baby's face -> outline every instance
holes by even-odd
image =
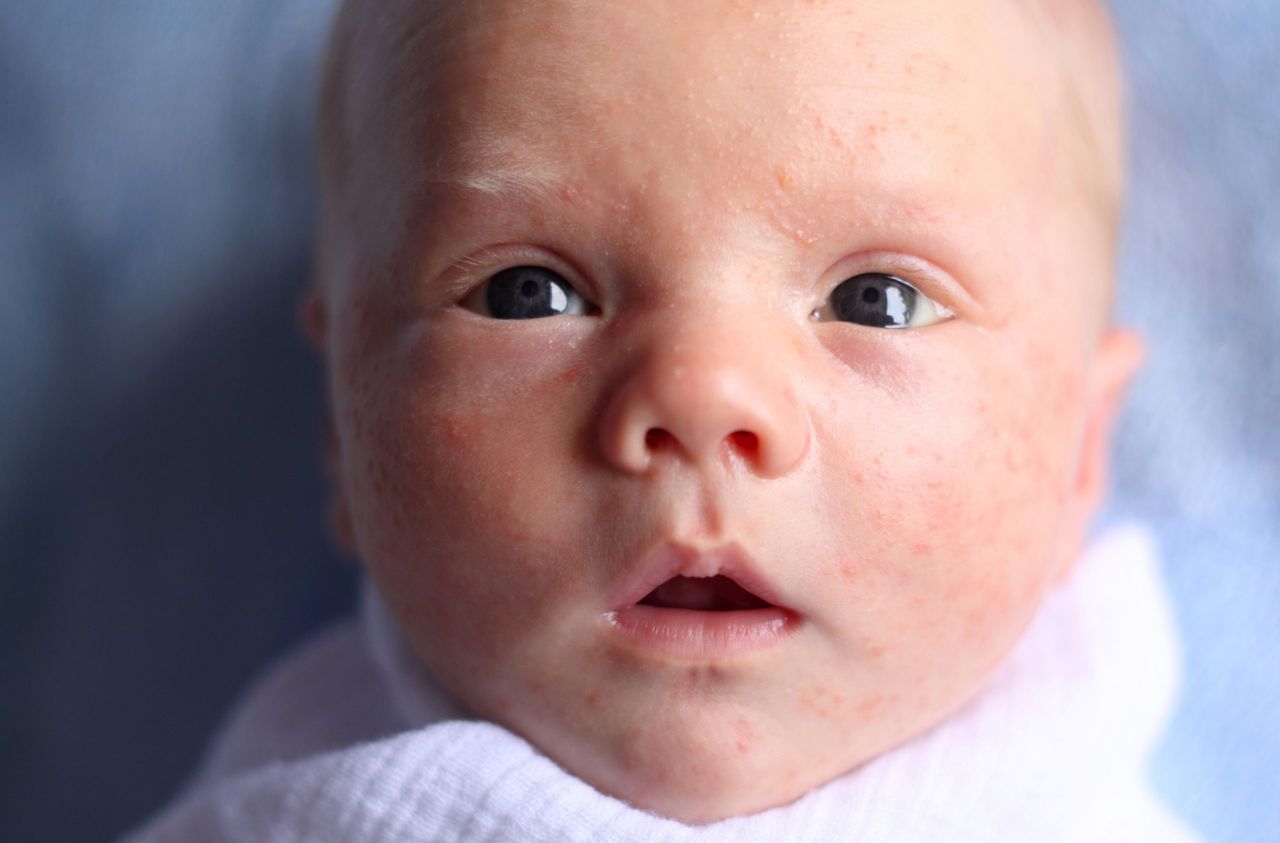
[[[1060,115],[1060,84],[1013,3],[464,3],[446,38],[400,39],[351,77],[368,88],[348,109],[353,138],[342,233],[328,235],[324,302],[341,490],[356,549],[422,661],[465,704],[522,735],[569,771],[606,792],[665,815],[699,822],[782,804],[928,729],[978,691],[1071,558],[1097,493],[1109,410],[1134,361],[1132,342],[1101,330],[1111,233],[1095,191],[1079,185],[1080,140]]]

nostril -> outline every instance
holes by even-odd
[[[759,439],[755,433],[739,430],[730,434],[728,438],[731,447],[744,457],[750,460],[757,459],[759,448]]]
[[[664,450],[670,448],[674,443],[674,437],[667,431],[661,428],[650,428],[645,435],[645,442],[646,448],[652,451]]]

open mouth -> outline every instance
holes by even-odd
[[[711,577],[692,577],[677,575],[667,580],[648,593],[638,604],[663,609],[681,609],[714,612],[727,612],[769,608],[773,605],[745,588],[728,576],[718,575]]]
[[[663,545],[642,561],[634,578],[621,591],[614,609],[605,614],[606,621],[633,647],[664,658],[703,660],[743,656],[780,645],[796,630],[802,619],[799,613],[784,605],[773,584],[756,568],[748,556],[735,545],[704,551],[676,545]]]

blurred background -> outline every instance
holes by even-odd
[[[273,658],[352,606],[356,572],[329,548],[323,521],[321,378],[297,328],[296,302],[309,273],[312,190],[309,179],[312,88],[333,0],[137,0],[111,4],[66,0],[7,0],[0,8],[0,672],[0,840],[109,841],[173,796],[238,691]],[[1280,6],[1256,0],[1116,0],[1131,76],[1133,190],[1122,264],[1121,317],[1147,334],[1152,355],[1122,430],[1109,520],[1140,516],[1159,534],[1185,647],[1185,687],[1175,719],[1150,768],[1154,787],[1176,812],[1211,841],[1280,841],[1280,330]]]

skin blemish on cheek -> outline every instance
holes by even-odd
[[[584,367],[580,365],[575,365],[566,370],[558,376],[557,380],[561,383],[569,385],[574,384],[581,380],[584,371]]]
[[[801,705],[819,717],[830,720],[838,720],[843,717],[846,706],[846,698],[843,694],[833,691],[822,685],[815,685],[800,692],[798,698]]]
[[[600,693],[597,691],[592,691],[585,694],[584,701],[587,706],[593,708],[598,707],[601,697]]]
[[[742,753],[747,753],[756,742],[757,738],[755,731],[748,720],[743,717],[739,717],[734,720],[733,724],[735,732],[735,745],[738,751]]]
[[[856,709],[859,715],[864,718],[872,716],[884,708],[885,702],[885,697],[881,694],[876,694],[858,703]]]
[[[577,187],[573,185],[561,185],[558,190],[557,193],[560,200],[567,205],[571,205],[575,203],[579,196],[579,191]]]
[[[452,414],[441,414],[437,419],[437,428],[443,435],[444,439],[454,446],[464,445],[470,442],[472,435],[469,426],[459,417]]]
[[[881,507],[876,507],[871,514],[871,520],[874,525],[883,532],[890,522],[890,518],[885,509]]]

